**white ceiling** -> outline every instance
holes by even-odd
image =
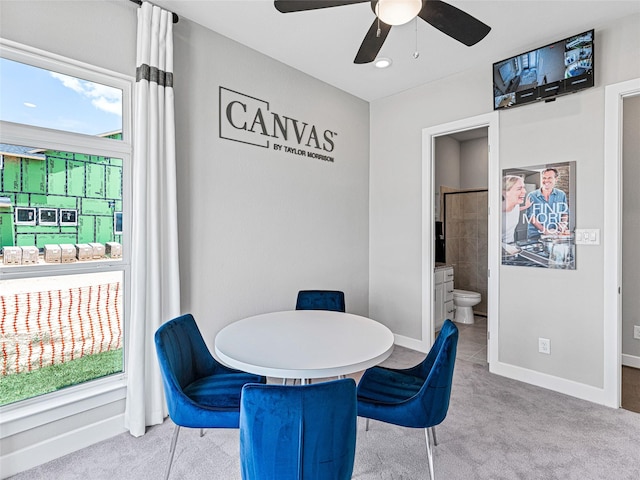
[[[392,28],[379,55],[393,59],[393,65],[385,70],[375,69],[372,64],[356,65],[353,60],[367,31],[375,17],[368,2],[310,11],[282,14],[276,10],[271,0],[155,0],[154,3],[273,58],[367,101],[371,101],[475,67],[491,68],[493,63],[523,52],[605,24],[614,19],[640,13],[640,0],[451,0],[447,2],[472,15],[493,28],[488,36],[475,46],[468,47],[450,38],[420,19]],[[412,55],[416,50],[416,31],[419,57],[415,60]],[[174,29],[180,30],[179,22]]]

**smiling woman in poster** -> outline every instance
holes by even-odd
[[[502,199],[502,210],[503,214],[502,231],[502,243],[515,243],[514,232],[520,220],[520,212],[530,207],[531,203],[527,197],[524,181],[521,176],[511,175],[507,175],[503,177]],[[525,200],[526,197],[526,204],[522,205]]]

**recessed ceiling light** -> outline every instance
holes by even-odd
[[[387,68],[392,65],[392,60],[389,58],[385,58],[381,57],[376,59],[374,65],[376,68],[385,69],[383,68]]]

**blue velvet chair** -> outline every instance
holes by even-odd
[[[300,386],[262,385],[244,385],[242,393],[240,419],[240,455],[242,480],[349,480],[352,476],[355,454],[357,422],[356,407],[356,387],[353,378]]]
[[[186,314],[162,324],[155,334],[155,344],[170,418],[176,425],[172,438],[168,463],[165,472],[165,480],[169,476],[180,427],[201,428],[200,437],[204,428],[238,428],[239,420],[241,389],[247,383],[266,383],[266,378],[231,369],[217,362],[210,353],[191,314]]]
[[[324,310],[342,312],[346,312],[344,292],[340,291],[326,290],[302,290],[298,292],[296,304],[296,310]],[[286,379],[284,379],[282,384],[286,384]]]
[[[432,445],[428,430],[442,422],[447,414],[450,398],[458,338],[458,330],[454,323],[447,319],[427,356],[420,364],[408,369],[393,369],[382,367],[374,367],[366,370],[358,385],[357,393],[358,415],[367,419],[373,419],[405,427],[425,428],[426,446],[430,478],[434,480]]]
[[[317,290],[302,290],[298,292],[296,304],[296,310],[327,310],[332,311],[345,312],[345,299],[343,291]]]

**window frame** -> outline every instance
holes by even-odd
[[[128,356],[127,340],[129,331],[130,307],[131,212],[132,184],[132,119],[133,89],[135,78],[0,38],[0,57],[117,88],[122,91],[122,139],[118,140],[4,121],[0,120],[0,143],[20,145],[101,156],[118,157],[123,161],[123,222],[124,232],[122,238],[123,255],[121,259],[96,262],[77,262],[62,264],[0,266],[0,280],[20,279],[47,276],[59,276],[114,271],[123,271],[123,345],[124,349],[123,372],[89,381],[60,390],[0,407],[0,439],[29,429],[123,399],[126,395],[126,376]]]

